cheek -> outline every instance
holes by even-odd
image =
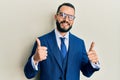
[[[59,23],[63,20],[61,18],[57,17],[56,19]]]
[[[72,26],[74,22],[75,21],[71,21],[70,24]]]

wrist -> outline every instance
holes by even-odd
[[[35,56],[33,56],[33,60],[35,65],[38,64],[39,61],[37,60]]]

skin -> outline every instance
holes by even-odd
[[[35,65],[36,64],[39,62],[47,59],[47,47],[43,46],[41,46],[41,43],[39,39],[36,39],[37,43],[37,48],[35,53],[33,57]],[[98,57],[96,51],[94,49],[95,44],[96,43],[92,42],[89,49],[88,54],[87,52],[89,60],[93,63],[97,63],[98,61]],[[64,19],[59,15],[56,14],[55,17],[55,21],[56,19],[59,23],[64,20],[68,22],[69,23],[62,23],[60,24],[61,28],[66,29],[67,29],[71,26],[73,25],[74,21],[75,20],[71,20],[71,21],[67,18],[69,17],[64,18]],[[59,12],[63,12],[70,15],[75,15],[75,13],[74,9],[68,6],[63,6],[61,7]],[[60,32],[61,35],[64,36],[66,35],[66,32],[63,32],[57,31]]]
[[[74,21],[75,20],[72,20],[70,21],[67,16],[65,19],[61,18],[62,17],[56,14],[55,16],[55,20],[58,20],[59,23],[64,20],[68,22],[70,25],[69,25],[66,23],[59,24],[61,25],[61,28],[66,29],[67,29],[71,26],[73,25]],[[63,6],[61,7],[59,12],[63,12],[67,14],[74,15],[75,15],[75,12],[73,8],[67,6]],[[64,32],[65,33],[60,32],[61,35],[64,36],[65,36],[66,33]]]

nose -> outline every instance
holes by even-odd
[[[69,17],[67,16],[65,16],[64,20],[67,21],[69,21]]]

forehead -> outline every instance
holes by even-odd
[[[74,15],[75,13],[74,9],[68,6],[63,6],[60,8],[60,12],[63,12],[67,14]]]

